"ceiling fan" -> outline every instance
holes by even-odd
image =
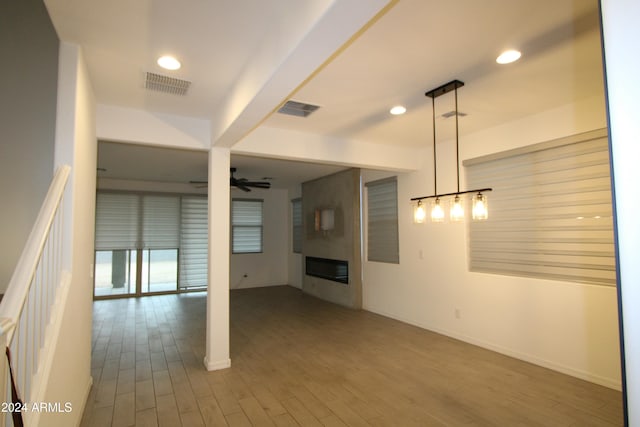
[[[230,186],[235,187],[242,190],[246,192],[250,192],[252,187],[253,188],[269,189],[272,183],[265,181],[250,181],[246,178],[236,178],[234,175],[237,169],[233,166],[230,170],[231,173],[230,178]],[[199,188],[205,187],[208,185],[208,181],[190,181],[190,185],[191,184]]]

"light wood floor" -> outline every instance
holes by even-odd
[[[203,368],[205,303],[205,294],[170,295],[131,299],[98,301],[94,303],[93,374],[94,383],[82,422],[82,426],[298,426],[605,426],[622,425],[621,393],[617,392],[364,311],[354,311],[318,300],[290,287],[276,287],[231,291],[231,369],[207,373]]]

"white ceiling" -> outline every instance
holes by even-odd
[[[414,147],[432,144],[431,101],[424,93],[454,79],[462,80],[467,85],[459,90],[459,110],[469,115],[460,122],[461,132],[470,132],[500,124],[589,97],[603,94],[602,71],[597,0],[568,1],[564,0],[463,0],[447,1],[401,0],[296,93],[293,98],[323,107],[305,120],[276,114],[266,121],[265,125],[373,142]],[[505,48],[517,48],[523,52],[522,60],[508,65],[498,65],[494,59]],[[453,94],[436,99],[437,115],[454,109]],[[408,107],[408,113],[398,118],[387,113],[396,103]],[[442,131],[453,130],[453,126],[443,126]],[[450,134],[443,131],[444,139]]]
[[[46,0],[45,2],[60,39],[81,45],[98,102],[103,104],[123,106],[179,115],[209,118],[227,94],[237,78],[244,73],[252,60],[271,46],[272,39],[283,37],[299,38],[332,0],[306,0],[302,1],[280,0],[154,0]],[[188,96],[183,98],[144,90],[144,72],[154,72],[193,82]],[[184,64],[180,70],[168,72],[157,65],[156,60],[160,55],[174,54]]]
[[[582,99],[603,94],[602,73],[597,0],[450,0],[392,0],[391,6],[294,92],[290,98],[322,106],[306,119],[275,114],[264,118],[263,125],[397,146],[418,147],[431,145],[431,102],[423,93],[456,78],[466,83],[459,91],[459,110],[469,115],[460,120],[461,145],[465,134]],[[81,44],[98,102],[178,115],[215,118],[220,105],[241,75],[245,76],[257,56],[270,56],[272,42],[290,39],[294,44],[337,0],[186,0],[178,3],[171,0],[45,0],[61,39]],[[165,73],[155,65],[156,57],[169,52],[181,58],[183,68],[171,75],[193,82],[187,97],[179,97],[143,90],[142,79],[145,71]],[[313,169],[306,165],[296,168],[288,162],[233,156],[241,177],[271,176],[286,183],[307,177],[302,173]],[[156,180],[185,179],[184,170],[207,174],[201,162],[184,166],[176,158],[162,167],[132,162],[139,171],[156,175]],[[502,49],[514,47],[523,52],[522,60],[500,67],[494,59]],[[133,153],[112,153],[111,160],[101,159],[100,166],[127,175],[122,157]],[[450,95],[437,99],[437,115],[454,109]],[[404,103],[409,113],[398,117],[388,115],[389,107]],[[446,138],[451,127],[443,126],[441,137]],[[184,163],[199,157],[184,154]],[[314,173],[322,174],[322,168],[314,168]]]

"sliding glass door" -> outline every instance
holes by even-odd
[[[201,196],[106,192],[98,192],[96,202],[96,221],[94,291],[95,297],[138,295],[153,293],[176,292],[182,290],[205,289],[207,284],[207,254],[208,248],[207,229],[207,197]]]
[[[143,250],[142,256],[141,293],[147,293],[177,291],[178,275],[178,249],[155,249],[153,250]]]
[[[94,292],[94,296],[125,295],[137,294],[137,250],[103,250],[95,252]]]

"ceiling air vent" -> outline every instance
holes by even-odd
[[[190,86],[191,82],[150,72],[146,72],[145,88],[150,90],[177,95],[185,96]]]
[[[453,117],[456,115],[456,111],[454,110],[447,112],[442,114],[443,119],[444,118],[448,118]],[[467,116],[467,113],[462,112],[458,111],[457,113],[458,117],[463,117]]]
[[[278,111],[278,113],[284,114],[301,117],[307,117],[319,108],[319,106],[304,103],[290,100],[285,103]]]

